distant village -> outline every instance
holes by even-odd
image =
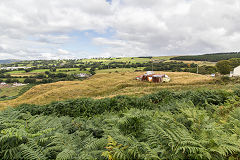
[[[0,69],[3,70],[13,70],[24,69],[28,69],[32,67],[1,67]]]
[[[14,83],[10,84],[3,82],[0,83],[0,88],[5,87],[17,87],[26,85],[28,84],[20,83]]]

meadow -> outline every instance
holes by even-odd
[[[7,96],[7,97],[12,96],[16,96],[21,89],[25,87],[26,86],[21,86],[17,87],[0,87],[0,97]]]
[[[0,101],[6,101],[4,100],[14,99],[18,97],[27,91],[35,85],[27,84],[29,85],[20,86],[12,87],[12,85],[4,86],[0,87]]]
[[[35,86],[21,96],[15,99],[7,101],[1,102],[0,103],[1,108],[8,106],[15,106],[23,103],[32,104],[45,104],[50,103],[53,101],[57,101],[76,98],[85,97],[92,97],[96,98],[111,97],[118,95],[128,95],[137,96],[151,93],[164,88],[181,88],[185,87],[205,85],[213,82],[215,80],[209,76],[196,74],[192,73],[182,72],[157,72],[155,73],[166,74],[171,78],[171,82],[167,83],[156,83],[144,82],[135,80],[136,76],[144,74],[144,72],[133,72],[117,73],[113,73],[100,73],[93,76],[83,81],[64,81],[53,83],[47,84],[43,84]]]

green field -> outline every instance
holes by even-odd
[[[12,74],[25,73],[25,72],[26,71],[22,70],[17,71],[19,70],[15,70],[11,71],[5,73],[7,74]]]
[[[137,70],[141,70],[145,67],[139,67],[137,68],[120,68],[110,69],[96,70],[96,73],[102,73],[117,72],[133,72]]]
[[[24,83],[25,78],[13,78],[11,79],[17,80],[22,83],[23,81]],[[9,78],[1,78],[1,80],[5,81]]]
[[[19,91],[26,86],[21,86],[19,87],[8,87],[0,88],[0,97],[5,96],[10,97],[18,95]]]
[[[60,68],[62,69],[57,69],[56,72],[50,72],[53,73],[60,73],[73,74],[86,73],[90,73],[87,71],[80,71],[79,68]]]
[[[112,62],[124,62],[139,63],[144,63],[154,60],[168,60],[174,56],[162,56],[160,57],[145,58],[131,57],[126,57],[112,58],[106,59],[108,58],[96,59],[85,59],[79,61],[81,62],[104,62],[106,64]]]
[[[36,70],[30,71],[30,73],[45,73],[45,71],[51,71],[48,69],[38,69]]]
[[[12,85],[5,86],[0,88],[0,101],[12,99],[16,98],[21,95],[27,91],[34,86],[30,84],[28,85],[13,87],[12,86]]]

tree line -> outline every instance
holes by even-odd
[[[232,59],[226,60],[222,60],[216,63],[216,67],[219,73],[224,74],[229,74],[231,70],[232,72],[234,68],[240,65],[240,58],[234,58]]]
[[[240,52],[230,52],[228,53],[217,53],[207,54],[199,55],[183,56],[179,56],[171,58],[171,60],[177,60],[194,61],[204,61],[217,62],[221,60],[228,60],[234,58],[240,58]]]

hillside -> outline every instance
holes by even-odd
[[[171,58],[169,59],[172,60],[182,60],[187,61],[185,60],[190,61],[205,61],[216,62],[222,60],[226,60],[234,58],[240,58],[240,52],[231,52],[227,53],[219,53],[207,54],[199,55],[183,56],[179,56]]]
[[[1,127],[0,138],[0,157],[4,160],[14,159],[25,160],[45,160],[74,159],[88,160],[92,159],[103,160],[158,160],[162,159],[177,160],[184,159],[199,160],[205,160],[209,159],[218,160],[238,160],[240,153],[240,140],[239,136],[240,124],[239,113],[240,115],[239,100],[240,91],[239,88],[232,91],[218,90],[201,90],[171,91],[163,89],[156,93],[146,95],[141,97],[117,96],[112,98],[94,99],[81,98],[74,100],[63,101],[52,103],[48,105],[23,105],[19,107],[8,109],[0,112]]]
[[[0,102],[0,107],[3,108],[7,106],[15,106],[23,103],[34,104],[47,104],[53,101],[57,101],[82,97],[93,97],[95,98],[110,97],[118,95],[141,95],[146,94],[157,91],[163,88],[180,88],[186,85],[186,87],[193,87],[190,85],[194,85],[207,84],[213,80],[210,76],[199,75],[191,73],[181,72],[160,72],[166,74],[172,78],[171,83],[157,84],[151,83],[138,81],[134,80],[135,76],[143,74],[145,72],[135,72],[133,73],[129,72],[127,73],[101,73],[97,74],[86,80],[82,81],[63,81],[54,83],[38,85],[34,87],[19,97],[13,100],[4,101]]]

